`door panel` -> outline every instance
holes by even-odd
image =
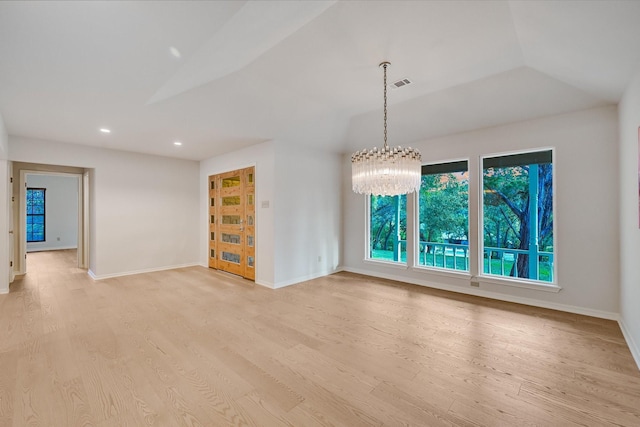
[[[209,177],[210,218],[209,241],[209,267],[219,269],[251,279],[255,279],[255,176],[254,167],[229,172]]]
[[[245,210],[243,220],[243,243],[245,254],[245,268],[244,277],[255,281],[255,192],[255,178],[254,167],[245,169],[244,168],[243,175],[244,188],[243,199]]]

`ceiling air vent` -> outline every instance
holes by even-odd
[[[396,89],[408,85],[412,83],[408,78],[404,78],[390,84],[391,88]]]

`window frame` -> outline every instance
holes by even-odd
[[[478,241],[476,258],[478,267],[477,277],[481,282],[525,288],[557,292],[561,289],[558,283],[558,252],[557,224],[558,220],[557,209],[557,159],[555,147],[537,147],[535,148],[487,154],[479,156],[477,177],[478,181],[478,207],[477,211],[478,215]],[[488,158],[492,158],[535,153],[545,152],[551,151],[552,177],[552,201],[553,229],[553,281],[549,282],[524,278],[517,278],[492,274],[484,273],[484,161]]]
[[[34,187],[27,187],[25,194],[25,203],[27,207],[27,212],[25,212],[25,235],[27,243],[42,243],[46,242],[46,188]],[[28,206],[29,192],[31,191],[42,191],[43,195],[43,214],[28,214]],[[42,235],[42,240],[29,240],[29,234],[26,229],[29,224],[29,217],[42,217],[43,230]],[[33,235],[33,231],[31,234]]]
[[[558,228],[557,189],[558,189],[557,174],[559,164],[555,146],[538,146],[530,148],[483,154],[427,162],[423,165],[452,163],[466,160],[469,179],[468,195],[469,271],[443,269],[419,265],[417,247],[415,243],[419,238],[419,195],[415,193],[407,195],[406,210],[407,255],[405,263],[393,262],[370,258],[370,196],[364,196],[364,210],[365,214],[363,247],[364,255],[363,263],[396,270],[404,270],[416,274],[407,276],[408,280],[427,281],[429,276],[441,276],[445,280],[468,281],[472,293],[476,292],[478,284],[486,284],[489,290],[494,285],[557,293],[563,288],[559,285],[558,266],[560,259]],[[485,158],[532,153],[551,150],[553,187],[552,192],[554,262],[553,267],[553,282],[547,282],[504,276],[484,274],[483,255],[484,251],[483,182],[483,166]]]
[[[470,166],[471,160],[468,158],[460,158],[441,161],[435,161],[422,164],[422,167],[429,166],[452,164],[466,162],[466,173],[468,174],[467,191],[467,227],[468,257],[469,261],[468,270],[463,270],[451,269],[425,265],[421,265],[419,260],[420,254],[419,248],[420,234],[420,195],[415,191],[412,198],[414,207],[413,212],[413,250],[414,254],[411,269],[414,270],[452,277],[471,277],[471,273],[473,256],[471,240],[471,214],[472,210],[471,203],[471,171]]]
[[[367,195],[364,197],[365,207],[365,226],[364,257],[363,262],[368,263],[388,266],[405,270],[409,268],[409,263],[410,257],[409,255],[408,240],[406,244],[407,248],[406,260],[404,262],[400,261],[390,261],[371,257],[371,238],[370,232],[371,228],[371,195]],[[410,234],[408,229],[409,219],[409,202],[410,196],[406,195],[407,199],[405,205],[406,214],[405,215],[407,223],[407,238]]]

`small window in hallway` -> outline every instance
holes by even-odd
[[[45,195],[46,189],[42,188],[28,188],[26,195],[26,230],[27,242],[45,242]]]

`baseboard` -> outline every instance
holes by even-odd
[[[170,270],[189,267],[200,266],[200,263],[189,263],[187,264],[176,265],[170,266],[162,267],[146,269],[117,273],[102,275],[96,275],[92,270],[88,270],[88,273],[91,278],[95,280],[102,280],[111,278],[127,276],[146,273]]]
[[[254,282],[258,285],[271,289],[274,289],[274,287],[273,283],[259,280],[254,280]]]
[[[457,287],[430,281],[424,281],[406,277],[399,277],[391,274],[381,273],[345,267],[343,270],[349,272],[401,282],[414,284],[427,287],[464,294],[488,298],[509,302],[573,313],[611,320],[619,321],[619,314],[615,313],[568,305],[509,295],[477,289],[469,289]]]
[[[9,289],[7,288],[5,289],[0,289],[0,295],[3,294],[7,294],[9,293]]]
[[[65,246],[47,247],[27,248],[26,252],[29,253],[34,252],[49,251],[62,250],[77,249],[77,245],[72,245],[74,246]]]
[[[273,283],[263,281],[256,279],[253,281],[258,285],[271,289],[275,289]],[[201,262],[196,265],[209,269],[210,268],[207,262]]]
[[[292,279],[275,283],[273,286],[274,289],[277,289],[297,284],[322,277],[342,271],[341,267],[340,269],[330,270],[315,273],[308,275],[302,276]]]
[[[640,348],[634,340],[632,335],[626,325],[623,318],[620,318],[618,322],[620,326],[621,330],[629,348],[632,355],[640,371]]]

